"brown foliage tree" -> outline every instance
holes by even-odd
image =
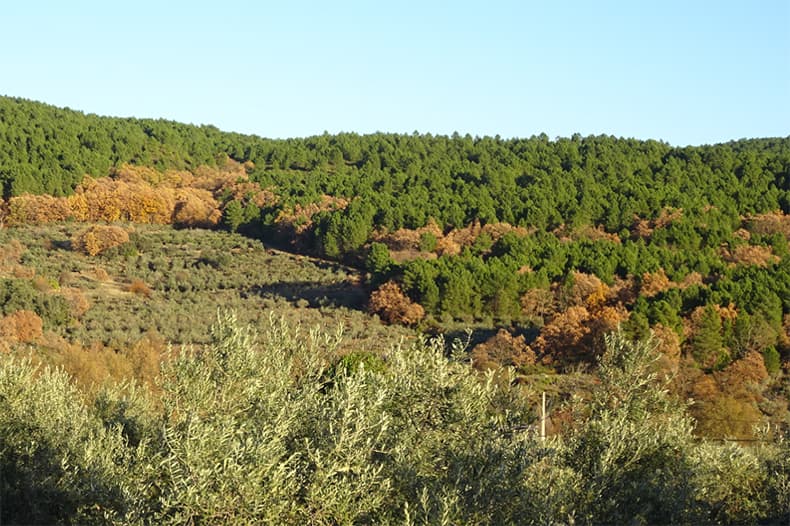
[[[75,218],[81,221],[105,221],[110,222],[122,220],[140,223],[166,224],[171,221],[175,204],[174,189],[165,187],[154,188],[147,181],[127,175],[127,179],[117,180],[107,178],[95,179],[86,178],[70,199],[70,205]]]
[[[414,325],[424,318],[425,312],[422,306],[411,301],[402,291],[399,285],[393,281],[388,281],[382,285],[375,291],[371,295],[368,308],[371,313],[378,314],[381,319],[390,324],[395,324]]]
[[[753,386],[758,386],[768,379],[769,375],[766,369],[763,357],[761,353],[757,351],[750,351],[742,358],[734,361],[729,365],[720,373],[721,385],[725,386],[727,391],[734,393],[741,391],[744,387]]]
[[[566,296],[565,301],[570,305],[582,305],[589,306],[603,303],[608,292],[608,287],[596,276],[592,274],[588,274],[581,272],[573,271],[573,284]]]
[[[578,306],[572,306],[559,314],[543,327],[533,346],[543,357],[544,363],[552,363],[557,359],[564,361],[573,356],[578,356],[583,353],[592,354],[592,345],[591,330],[588,324],[591,316],[586,307]]]
[[[659,268],[656,272],[652,273],[647,272],[642,275],[640,287],[640,295],[649,298],[653,297],[671,288],[673,284],[667,276],[663,268]]]
[[[750,232],[760,234],[767,234],[780,233],[790,238],[790,215],[786,215],[780,210],[773,212],[746,217],[744,221],[745,226]]]
[[[43,334],[43,323],[41,318],[34,312],[27,310],[18,310],[0,319],[0,337],[14,342],[31,343],[41,338]]]
[[[104,225],[94,225],[81,233],[72,239],[72,247],[76,250],[80,251],[89,255],[94,256],[110,248],[121,245],[129,241],[129,236],[126,230],[118,226]]]
[[[632,237],[637,238],[650,238],[655,229],[663,228],[682,217],[683,209],[668,208],[664,208],[655,219],[649,221],[641,218],[635,215],[633,225],[631,229]]]
[[[740,245],[728,250],[724,248],[722,256],[725,260],[736,265],[751,265],[765,267],[778,262],[781,259],[773,253],[772,247],[759,245]]]
[[[742,359],[734,361],[722,371],[705,374],[696,367],[684,369],[685,376],[694,376],[691,380],[691,386],[687,393],[694,401],[691,407],[691,413],[697,421],[697,435],[721,438],[749,439],[754,437],[754,428],[763,422],[764,417],[758,406],[765,400],[763,394],[769,376],[765,367],[762,355],[757,351],[747,353]]]
[[[57,197],[46,195],[23,195],[10,198],[8,205],[8,214],[6,220],[7,226],[19,226],[27,224],[41,224],[59,221],[65,221],[73,215],[67,198]]]
[[[135,165],[131,165],[127,163],[122,165],[114,170],[111,175],[113,180],[122,181],[131,184],[145,183],[153,187],[175,187],[184,185],[186,180],[191,180],[192,176],[189,172],[172,170],[167,170],[163,172],[150,167]]]
[[[679,365],[681,354],[681,346],[680,337],[676,331],[669,327],[657,323],[652,329],[654,341],[657,343],[657,349],[661,355],[661,367],[669,371],[676,371]]]
[[[215,226],[220,221],[222,214],[219,208],[219,204],[208,190],[204,190],[192,188],[181,188],[176,190],[176,200],[172,218],[172,223],[179,226],[196,227],[208,227]]]
[[[628,317],[628,312],[621,306],[613,307],[607,306],[591,311],[587,308],[582,306],[571,306],[563,312],[554,317],[550,322],[543,327],[533,346],[541,355],[544,363],[549,364],[559,361],[564,364],[579,361],[590,361],[604,350],[603,335],[617,329],[618,325]]]
[[[520,302],[523,314],[529,317],[542,319],[554,312],[555,300],[554,293],[548,289],[538,288],[534,288],[529,290],[520,298]]]
[[[471,354],[473,366],[478,369],[482,370],[496,368],[503,366],[519,367],[534,364],[536,360],[535,354],[527,344],[523,335],[515,337],[508,331],[501,328],[496,334],[484,342],[475,346]]]

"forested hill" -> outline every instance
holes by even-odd
[[[0,97],[0,178],[5,198],[24,193],[70,195],[86,174],[100,178],[125,163],[162,169],[186,169],[215,164],[226,156],[237,161],[255,163],[249,177],[264,187],[276,188],[280,207],[319,201],[321,196],[365,198],[354,202],[347,213],[360,215],[367,225],[389,229],[422,227],[432,217],[443,227],[459,227],[474,222],[503,222],[545,230],[564,225],[599,224],[613,234],[632,226],[635,215],[645,219],[655,218],[667,207],[696,211],[713,205],[728,217],[790,208],[790,138],[751,139],[710,146],[675,148],[661,142],[598,136],[550,139],[544,135],[523,139],[504,139],[487,137],[377,134],[362,136],[354,134],[325,135],[300,139],[276,140],[223,132],[212,126],[195,126],[160,120],[101,117],[15,98]]]
[[[370,294],[367,308],[388,323],[415,325],[424,331],[448,331],[472,325],[487,331],[471,354],[474,365],[482,369],[508,364],[526,376],[543,367],[563,371],[599,357],[604,334],[620,328],[632,339],[654,337],[676,379],[675,391],[682,397],[698,400],[692,409],[702,435],[752,437],[753,426],[766,420],[781,426],[789,422],[790,320],[790,137],[746,139],[724,144],[677,148],[661,142],[598,136],[550,139],[544,135],[525,139],[475,138],[468,136],[328,134],[300,139],[274,140],[165,121],[101,117],[8,97],[0,99],[0,179],[3,185],[0,224],[11,227],[62,221],[155,223],[223,228],[277,243],[290,249],[348,262],[368,271],[360,290]],[[117,243],[117,226],[85,231],[75,246],[95,257]],[[737,429],[728,415],[739,415]]]

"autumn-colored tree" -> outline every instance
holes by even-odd
[[[174,192],[168,188],[154,188],[146,184],[124,185],[119,190],[124,197],[122,215],[124,220],[139,223],[167,224],[170,220],[175,203]]]
[[[642,275],[640,286],[640,294],[647,298],[653,297],[667,290],[673,286],[673,284],[667,276],[663,268],[659,268],[656,272],[651,273],[647,272]]]
[[[771,246],[755,245],[740,245],[728,250],[723,250],[722,255],[725,261],[738,265],[753,265],[761,267],[766,267],[771,264],[779,262],[780,258],[774,254]]]
[[[437,243],[443,236],[442,230],[438,225],[435,220],[430,219],[425,227],[415,229],[401,228],[391,232],[387,231],[377,231],[372,234],[372,240],[378,242],[385,244],[391,252],[408,251],[414,252],[421,250],[421,246],[423,237],[429,238],[432,237]],[[433,251],[437,248],[434,242]]]
[[[166,187],[154,188],[145,180],[127,175],[126,179],[116,180],[108,178],[93,179],[87,178],[77,188],[75,194],[68,199],[75,219],[82,221],[105,221],[110,222],[122,220],[141,223],[167,224],[171,221],[175,204],[174,189]]]
[[[740,359],[734,361],[723,370],[720,374],[722,378],[721,384],[727,386],[730,392],[736,393],[748,386],[756,386],[766,381],[769,377],[762,354],[757,351],[749,351]]]
[[[591,312],[588,308],[581,306],[572,306],[556,316],[542,328],[532,347],[541,354],[544,363],[548,364],[556,362],[567,363],[578,361],[590,361],[604,350],[603,336],[616,330],[619,324],[628,318],[628,312],[621,306],[614,307],[610,306],[599,308]]]
[[[190,188],[180,188],[176,190],[176,200],[172,218],[172,223],[179,226],[196,227],[210,227],[218,224],[222,216],[219,204],[209,191],[200,189]]]
[[[381,319],[388,323],[395,324],[413,325],[419,322],[425,316],[425,312],[422,306],[417,303],[412,302],[402,291],[399,285],[393,281],[388,281],[371,294],[368,307],[370,312],[378,314]]]
[[[598,306],[604,302],[609,288],[595,275],[581,272],[572,272],[571,286],[566,301],[571,305]]]
[[[657,217],[651,220],[647,220],[643,219],[638,216],[634,216],[634,221],[631,230],[633,237],[640,238],[650,238],[653,233],[656,229],[664,228],[668,226],[672,223],[681,219],[683,215],[683,209],[667,207],[662,209]]]
[[[649,239],[652,234],[654,229],[651,226],[650,222],[637,216],[634,216],[634,220],[631,229],[631,235],[635,238]]]
[[[247,181],[237,181],[225,185],[221,188],[221,192],[236,201],[240,201],[242,204],[251,203],[260,208],[275,205],[278,201],[278,197],[271,189],[262,189],[258,183]]]
[[[522,312],[526,317],[542,319],[554,312],[555,298],[553,292],[544,288],[532,288],[521,296],[520,301]]]
[[[8,212],[5,223],[9,226],[20,226],[28,224],[42,224],[59,221],[64,221],[73,215],[67,198],[57,197],[46,195],[22,195],[9,199],[8,206]]]
[[[677,371],[679,365],[681,354],[681,345],[680,338],[677,332],[670,327],[665,326],[659,323],[652,328],[653,338],[657,346],[657,350],[661,356],[660,365],[665,369],[669,371]]]
[[[622,240],[618,234],[614,233],[606,232],[605,228],[601,225],[594,226],[592,225],[586,225],[583,227],[578,229],[570,235],[572,239],[586,239],[594,241],[601,240],[605,240],[618,245],[622,244]]]
[[[780,210],[777,211],[750,216],[745,219],[744,222],[748,230],[753,233],[769,235],[775,233],[780,233],[786,236],[790,237],[790,215],[786,215]]]
[[[74,195],[69,198],[70,205],[78,221],[101,221],[112,222],[122,220],[122,210],[124,205],[122,192],[119,191],[119,185],[108,178],[94,179],[86,177],[76,190]]]
[[[761,353],[752,350],[742,358],[734,361],[721,371],[715,372],[706,376],[714,378],[718,389],[699,399],[698,407],[693,407],[693,413],[700,423],[700,432],[709,436],[742,439],[749,439],[754,437],[755,428],[763,422],[764,418],[759,406],[765,401],[763,394],[769,376]]]
[[[197,167],[194,171],[194,179],[187,185],[196,188],[203,189],[215,193],[221,189],[232,185],[239,181],[245,181],[248,179],[247,170],[243,165],[225,156],[224,158],[219,161],[217,166],[213,167],[204,165]]]
[[[685,276],[682,281],[678,284],[679,288],[684,289],[688,288],[695,285],[703,285],[703,279],[702,275],[698,272],[694,271]]]
[[[482,233],[482,227],[479,220],[476,220],[464,228],[454,229],[445,236],[449,244],[455,245],[461,247],[468,247],[472,245]]]
[[[592,359],[591,330],[588,324],[591,316],[586,307],[578,306],[573,306],[560,313],[542,328],[540,333],[533,345],[542,357],[543,362],[547,364],[553,363],[557,360],[565,361],[574,356],[578,356],[582,353],[586,353],[589,359]]]
[[[121,227],[109,225],[94,225],[76,236],[72,240],[72,247],[76,250],[94,256],[106,250],[123,244],[129,242],[129,235],[127,231]]]
[[[523,335],[515,336],[505,329],[500,329],[496,334],[484,342],[479,344],[474,347],[471,354],[473,366],[481,370],[496,368],[504,366],[520,367],[534,364],[536,360],[535,353],[527,344]]]
[[[148,166],[124,164],[112,171],[112,179],[125,182],[129,184],[134,184],[145,183],[155,188],[162,187],[175,187],[184,185],[186,180],[193,176],[188,172],[173,170],[160,171]]]
[[[603,336],[616,330],[621,323],[628,319],[629,314],[623,306],[605,306],[591,311],[591,317],[589,323],[590,328],[593,339],[593,347],[596,352],[603,352],[604,348]]]
[[[0,318],[0,338],[16,342],[28,343],[33,342],[42,337],[43,333],[43,321],[35,312],[27,310],[18,310],[4,317]]]
[[[744,241],[749,241],[751,238],[751,232],[744,228],[738,228],[740,229],[736,229],[733,233],[733,237]]]

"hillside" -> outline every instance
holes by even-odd
[[[273,140],[165,121],[103,117],[0,96],[0,479],[0,522],[114,524],[270,523],[284,524],[655,523],[701,524],[780,523],[790,517],[790,441],[790,138],[746,139],[723,144],[678,149],[661,142],[605,137],[502,139],[498,137],[327,134],[303,139]],[[539,434],[539,399],[550,398],[545,440]]]
[[[342,331],[344,343],[334,360],[347,353],[374,353],[403,339],[414,339],[414,332],[394,326],[388,327],[360,312],[366,298],[357,273],[351,269],[273,250],[239,235],[201,230],[178,230],[164,226],[128,225],[119,228],[129,233],[129,241],[94,256],[80,252],[75,244],[87,227],[76,223],[51,226],[0,229],[0,314],[0,349],[24,353],[28,349],[45,362],[64,366],[84,387],[97,388],[109,378],[152,382],[169,346],[175,353],[186,346],[201,347],[209,341],[209,328],[220,312],[236,311],[239,321],[263,328],[271,319],[302,324],[307,329],[319,326],[328,331]]]
[[[0,172],[5,200],[0,215],[3,224],[17,228],[68,221],[174,225],[236,231],[292,252],[345,263],[359,270],[359,284],[334,295],[350,294],[352,307],[367,307],[388,323],[414,326],[425,332],[458,336],[473,326],[471,360],[480,370],[512,365],[522,375],[566,372],[596,364],[605,334],[620,326],[632,338],[643,339],[653,333],[674,375],[676,395],[697,400],[693,410],[700,434],[750,439],[757,423],[785,426],[790,420],[787,400],[790,359],[790,215],[790,138],[746,139],[718,145],[676,148],[664,143],[603,136],[513,139],[490,137],[373,134],[340,134],[279,141],[164,121],[101,117],[8,97],[0,98]],[[198,334],[178,335],[191,314],[180,302],[189,302],[195,271],[213,265],[137,248],[140,253],[133,269],[153,292],[152,297],[175,303],[165,310],[184,314],[170,329],[156,326],[163,312],[137,306],[144,331],[155,327],[168,340],[202,339]],[[92,320],[90,311],[83,327],[73,329],[75,337],[111,341],[109,334],[141,329],[122,325],[112,316]],[[232,252],[221,255],[245,268],[258,268],[268,255],[243,257]],[[249,283],[215,278],[210,286],[246,291]],[[312,293],[286,292],[284,296],[310,302],[323,293],[322,285]],[[263,280],[263,295],[284,285]]]

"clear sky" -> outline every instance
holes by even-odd
[[[159,1],[4,0],[0,9],[0,93],[104,115],[164,118],[268,137],[292,137],[344,131],[490,135],[521,138],[545,132],[549,137],[596,134],[661,139],[675,145],[713,143],[744,137],[790,136],[790,0],[729,0],[449,1],[299,1]]]

